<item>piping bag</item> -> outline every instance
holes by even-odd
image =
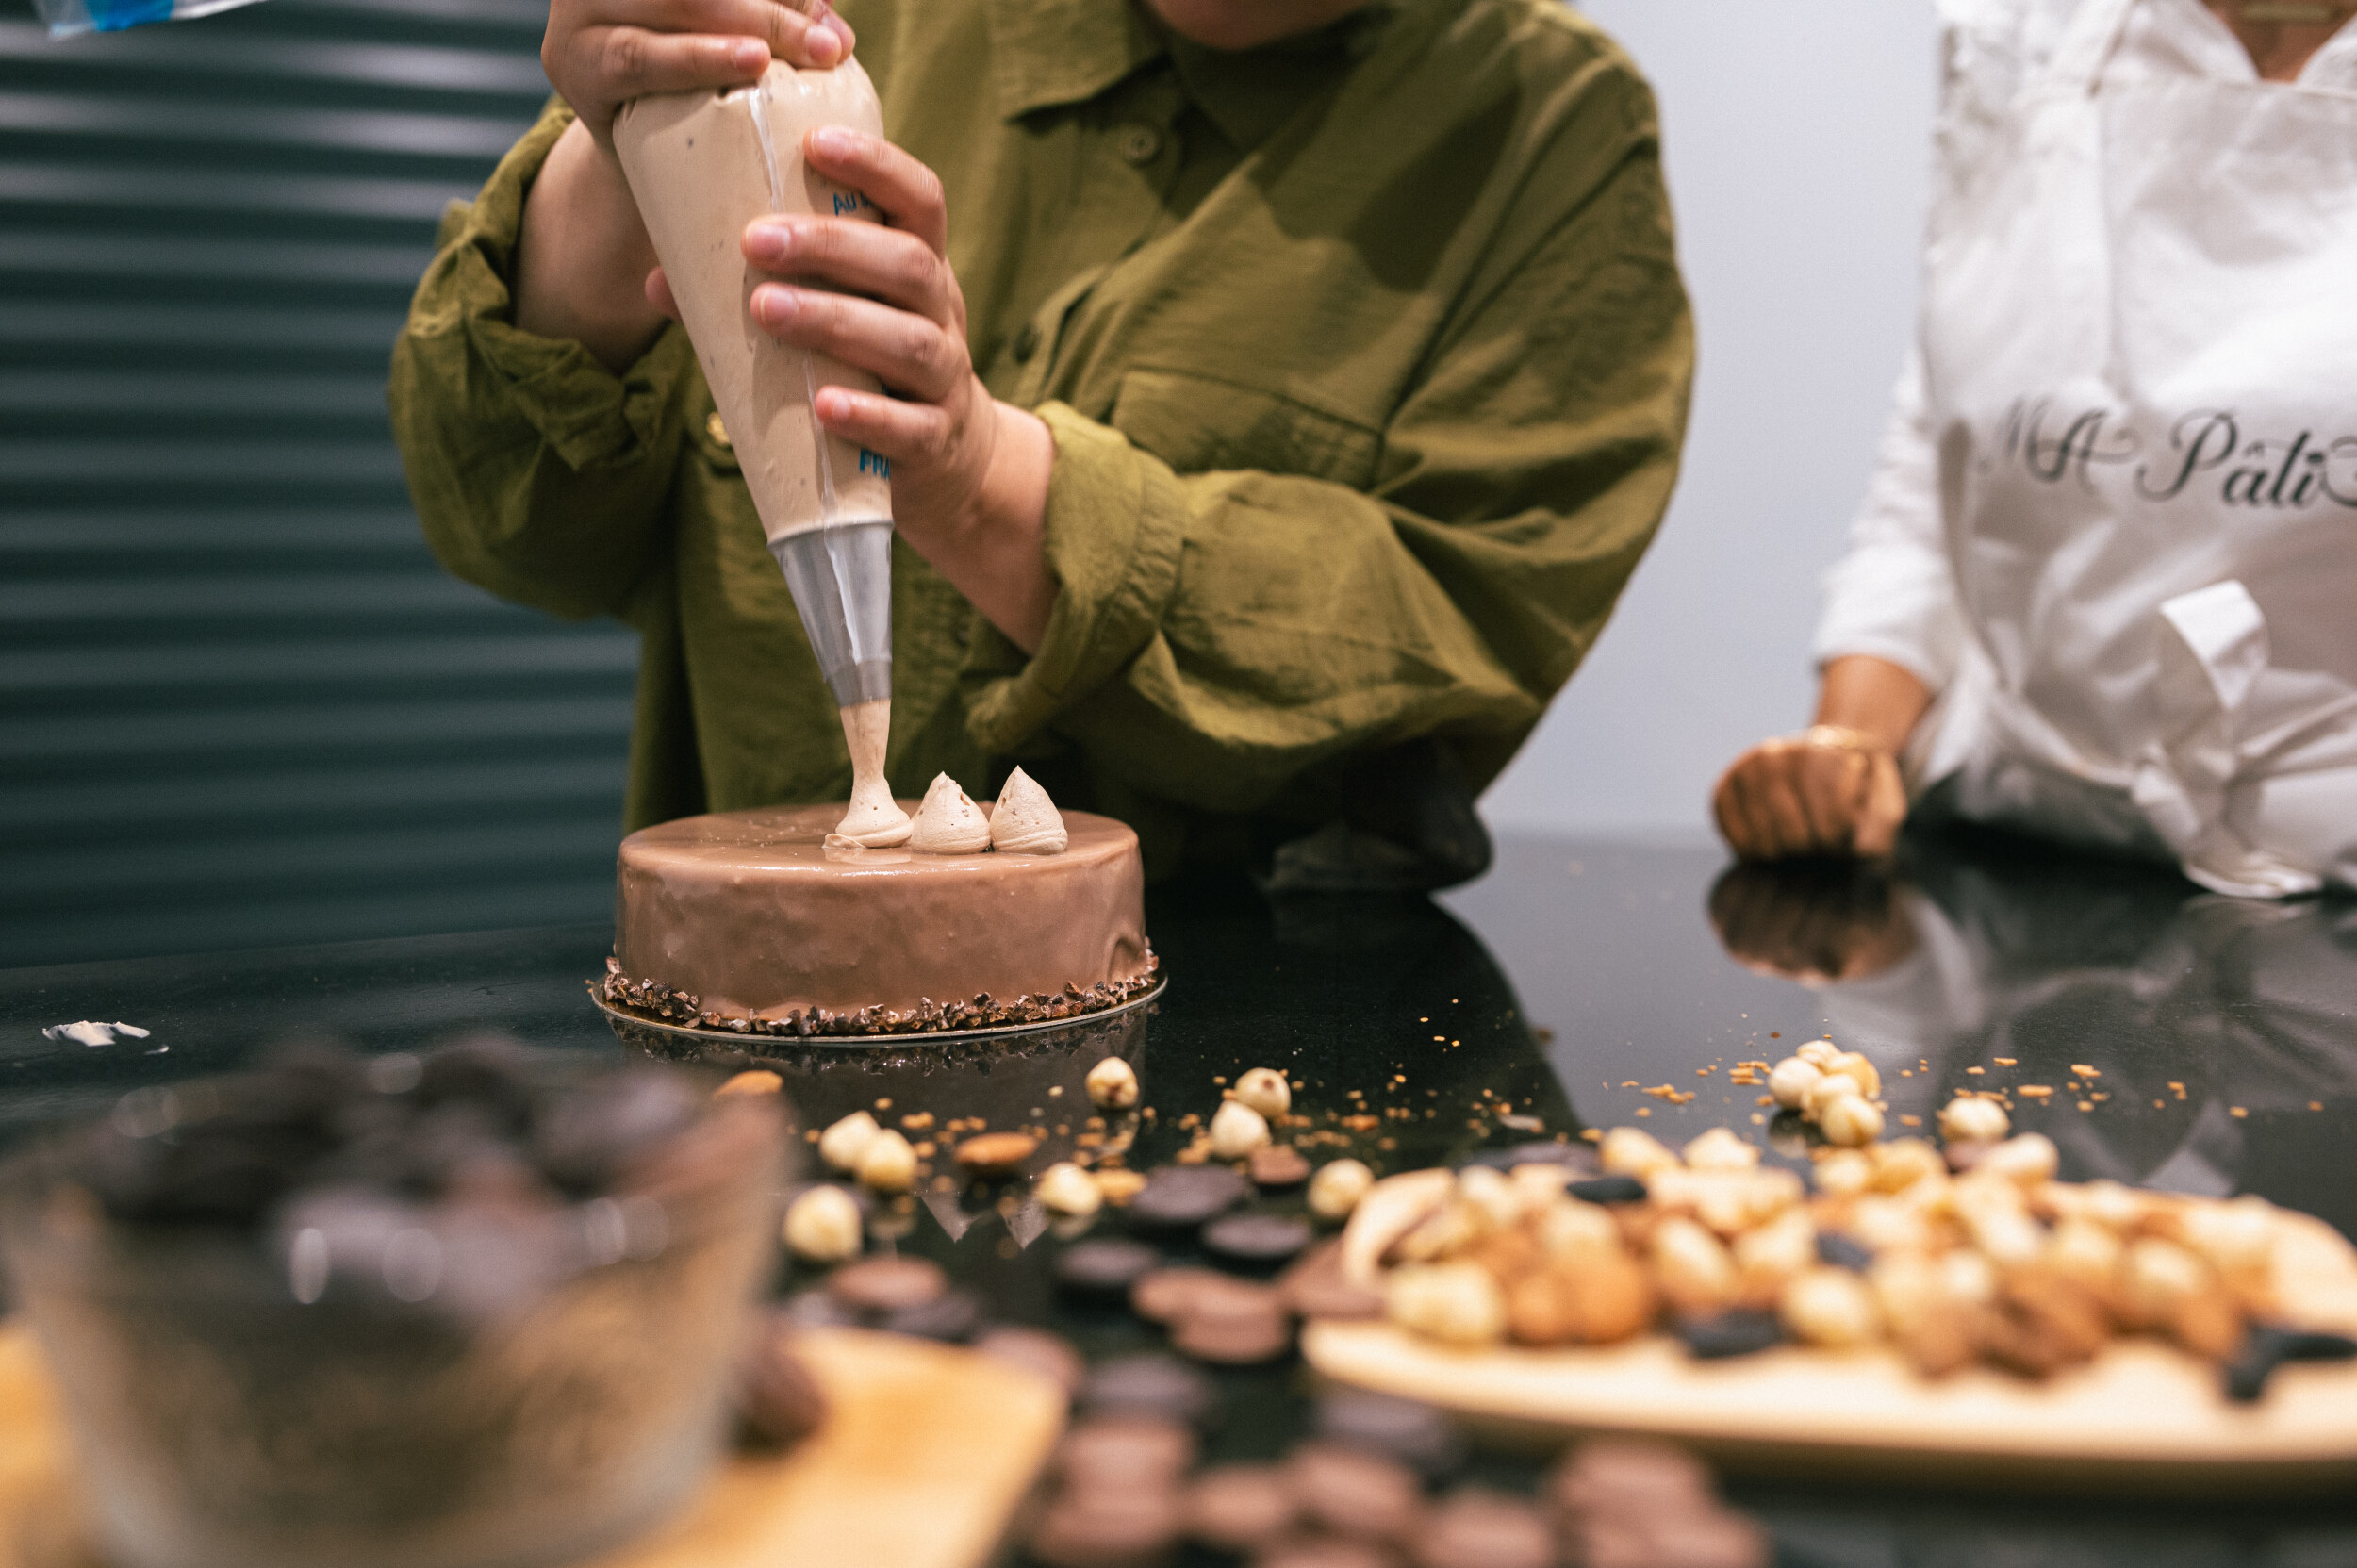
[[[743,470],[771,552],[782,568],[807,635],[839,707],[853,767],[851,807],[837,832],[870,848],[904,842],[912,828],[882,778],[891,694],[891,509],[888,462],[822,430],[812,407],[818,388],[831,385],[879,392],[877,378],[826,355],[781,343],[752,321],[750,294],[766,276],[745,260],[739,241],[748,223],[767,213],[785,213],[881,220],[871,203],[807,170],[801,150],[806,131],[829,124],[882,135],[879,102],[862,66],[849,59],[832,69],[804,71],[777,62],[750,88],[651,95],[624,105],[613,125],[613,143]]]

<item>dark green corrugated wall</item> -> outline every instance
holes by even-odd
[[[52,43],[21,0],[0,2],[0,966],[602,917],[608,908],[635,643],[617,627],[571,627],[497,603],[444,575],[420,544],[382,410],[387,355],[444,203],[472,191],[547,92],[536,56],[544,8],[531,0],[275,0],[209,19]]]

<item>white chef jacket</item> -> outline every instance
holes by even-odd
[[[1871,654],[1909,669],[1937,696],[1904,759],[1915,795],[1956,774],[1986,740],[1995,670],[1962,605],[1942,513],[1937,417],[1929,404],[1929,377],[1920,342],[1900,379],[1869,494],[1852,527],[1848,553],[1826,574],[1824,608],[1813,646],[1820,663],[1849,654]],[[1932,232],[1997,151],[1995,129],[2022,89],[2049,65],[2082,0],[1937,0],[1942,23],[1943,81],[1937,129]],[[2171,80],[2257,84],[2257,70],[2238,39],[2197,0],[2145,0],[2134,8],[2101,74],[2101,88],[2148,87]],[[2167,856],[2170,847],[2132,811],[2060,811],[2069,820],[2047,822],[2066,835],[2135,852]],[[2297,89],[2357,97],[2357,23],[2321,48],[2303,70]],[[2232,874],[2213,878],[2189,866],[2197,877],[2233,892],[2298,890],[2238,885]],[[2344,864],[2317,869],[2347,883],[2357,868]],[[2357,603],[2340,606],[2357,637]],[[2357,279],[2351,279],[2350,308],[2357,311]]]

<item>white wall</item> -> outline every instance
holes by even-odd
[[[1888,395],[1911,330],[1917,246],[1928,163],[1935,66],[1932,0],[1586,0],[1585,10],[1622,41],[1651,77],[1661,104],[1668,173],[1698,319],[1700,370],[1684,473],[1666,525],[1597,647],[1522,754],[1484,799],[1485,814],[1495,828],[1700,835],[1707,831],[1706,793],[1719,769],[1750,740],[1805,723],[1814,685],[1805,649],[1818,606],[1817,577],[1835,556],[1865,483]]]

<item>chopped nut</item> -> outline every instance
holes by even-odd
[[[1308,1206],[1315,1215],[1329,1222],[1342,1220],[1349,1216],[1360,1198],[1373,1184],[1374,1177],[1369,1167],[1358,1160],[1345,1158],[1330,1162],[1320,1167],[1311,1178],[1307,1194]]]
[[[979,1177],[1002,1177],[1014,1174],[1038,1150],[1038,1140],[1029,1134],[1014,1132],[984,1133],[958,1144],[954,1156],[958,1164],[971,1175]]]
[[[1269,1125],[1260,1113],[1240,1100],[1228,1100],[1223,1102],[1210,1123],[1211,1154],[1221,1160],[1238,1160],[1248,1156],[1254,1149],[1266,1146],[1271,1140]]]
[[[1938,1112],[1939,1130],[1943,1138],[1953,1142],[1969,1143],[1993,1143],[2003,1139],[2010,1131],[2010,1119],[2003,1106],[1994,1100],[1977,1096],[1961,1094]]]
[[[861,1183],[875,1191],[889,1194],[905,1193],[913,1187],[916,1173],[916,1159],[913,1147],[899,1131],[880,1129],[866,1143],[860,1156],[856,1174]]]
[[[848,1172],[856,1170],[865,1147],[881,1130],[874,1116],[863,1109],[849,1114],[827,1128],[820,1135],[818,1148],[822,1160],[832,1168]]]
[[[1118,1057],[1107,1057],[1094,1065],[1086,1075],[1085,1086],[1092,1102],[1102,1110],[1125,1110],[1137,1105],[1140,1091],[1137,1078],[1129,1064]]]
[[[1147,1179],[1143,1173],[1122,1168],[1095,1170],[1093,1180],[1107,1202],[1123,1208],[1146,1187]]]
[[[838,1186],[819,1185],[803,1192],[788,1208],[783,1226],[783,1239],[795,1255],[812,1263],[832,1263],[857,1256],[863,1246],[862,1220],[855,1201]]]
[[[1284,1075],[1271,1068],[1259,1067],[1248,1070],[1239,1077],[1232,1091],[1234,1098],[1272,1122],[1289,1113],[1291,1105],[1290,1088]]]
[[[1105,1198],[1096,1181],[1081,1167],[1070,1162],[1057,1162],[1041,1174],[1034,1193],[1044,1207],[1054,1213],[1074,1217],[1084,1217],[1097,1212]]]

